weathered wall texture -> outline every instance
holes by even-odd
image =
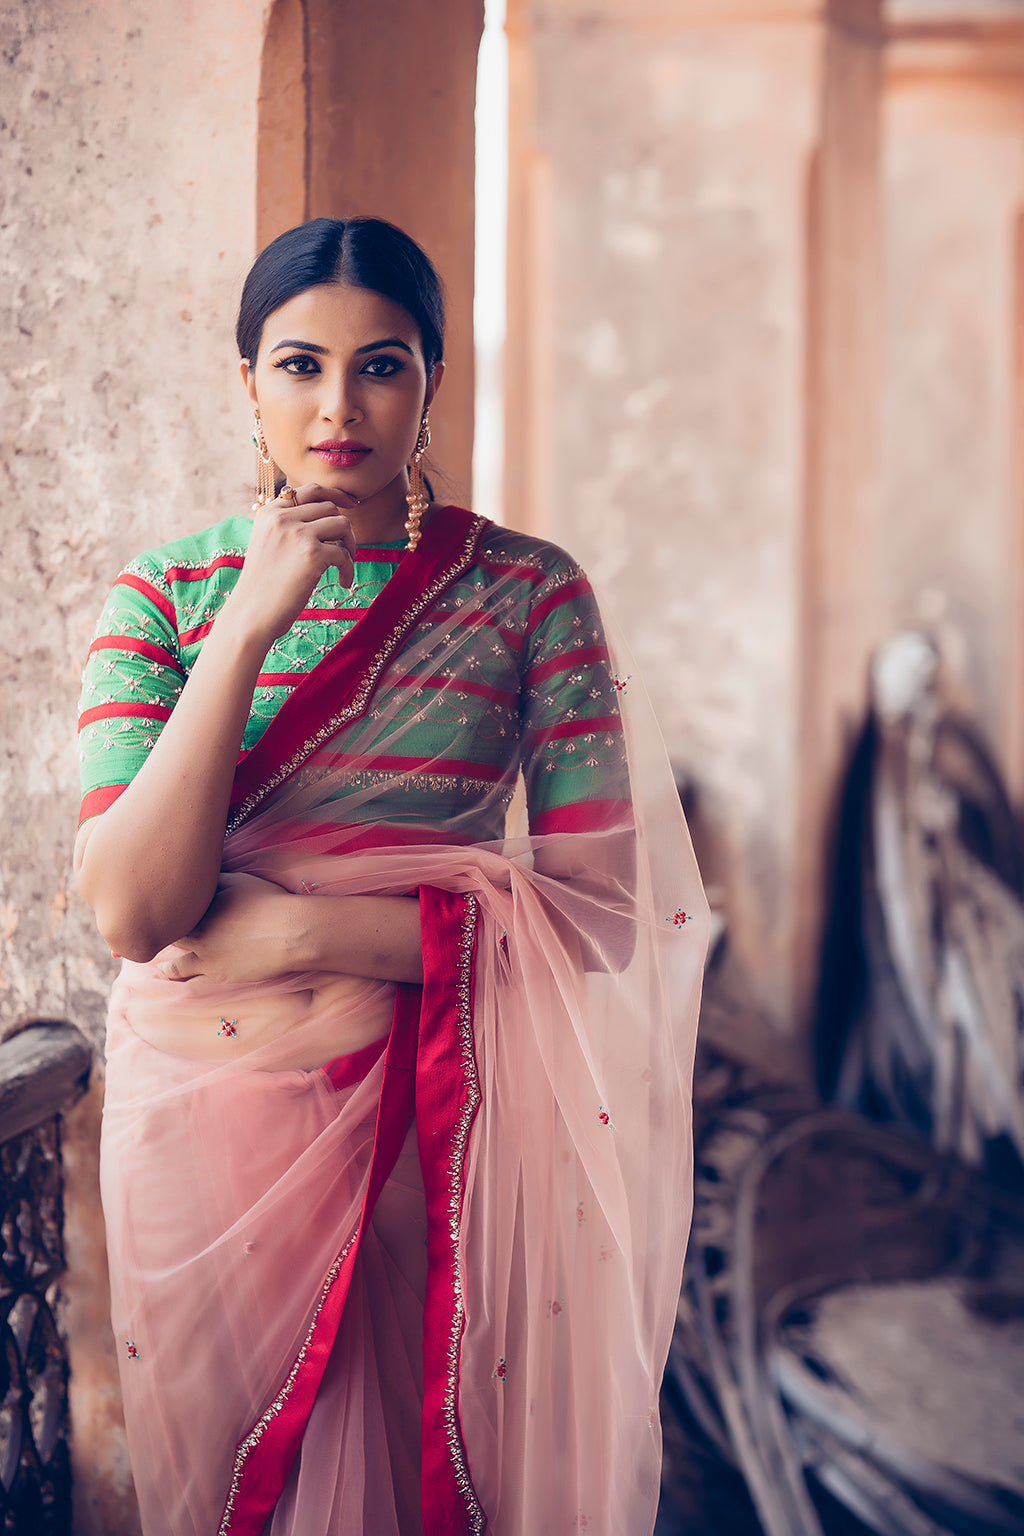
[[[0,853],[0,1025],[30,1013],[68,1018],[99,1040],[112,963],[69,879],[78,785],[73,728],[81,667],[106,588],[122,561],[144,547],[249,504],[252,450],[247,406],[237,376],[231,330],[239,285],[254,252],[255,121],[262,20],[262,0],[221,0],[209,5],[107,0],[83,8],[66,0],[6,0],[0,7],[5,200],[0,227],[3,368],[0,372],[0,476],[6,595],[0,610],[3,844]],[[96,1194],[96,1094],[72,1115],[67,1134],[69,1291],[77,1536],[130,1532],[135,1527],[103,1290],[102,1233]]]
[[[1019,451],[1024,365],[1023,0],[891,0],[887,42],[875,0],[509,0],[512,101],[508,521],[564,541],[614,594],[676,759],[699,788],[701,849],[756,990],[786,1023],[800,1023],[811,988],[828,819],[846,747],[863,705],[866,656],[894,624],[934,624],[1019,793],[1024,789],[1024,570]],[[94,0],[0,0],[6,199],[0,223],[0,465],[8,596],[0,610],[3,844],[0,853],[0,1029],[28,1014],[67,1017],[99,1040],[112,965],[68,879],[77,791],[72,724],[82,661],[108,580],[131,552],[249,504],[252,448],[231,335],[238,290],[258,242],[309,213],[375,209],[408,224],[436,252],[452,286],[463,398],[451,389],[436,457],[464,481],[471,437],[468,348],[472,174],[469,78],[479,30],[480,0],[445,0],[443,7],[318,0]],[[106,1311],[96,1180],[97,1087],[70,1118],[67,1137],[69,1290],[78,1536],[128,1536],[135,1526]]]
[[[1024,330],[1024,5],[980,5],[971,26],[937,23],[933,8],[902,1],[888,57],[885,119],[886,343],[883,402],[883,505],[887,553],[879,597],[889,624],[927,624],[938,635],[948,662],[997,750],[1018,799],[1024,791],[1024,513],[1021,478]]]
[[[0,456],[8,596],[1,613],[3,745],[0,786],[6,832],[0,859],[0,1030],[29,1014],[69,1018],[100,1044],[105,997],[115,968],[69,878],[78,784],[72,727],[82,664],[109,581],[131,554],[252,503],[251,415],[238,376],[232,331],[240,286],[259,244],[304,216],[375,211],[407,225],[436,254],[450,286],[454,382],[439,420],[437,456],[467,498],[472,432],[473,101],[482,0],[445,0],[446,9],[297,0],[101,1],[84,9],[61,0],[0,0],[7,195],[0,230],[3,348]],[[67,1126],[68,1323],[71,1345],[77,1536],[125,1536],[136,1528],[109,1328],[96,1156],[100,1081]]]
[[[786,1026],[802,1036],[811,1011],[836,801],[851,744],[863,719],[869,654],[893,628],[912,622],[934,626],[1018,793],[1024,786],[1024,566],[1019,451],[1022,395],[1024,5],[1004,0],[838,0],[510,0],[512,127],[507,515],[570,546],[612,593],[663,722],[671,754],[700,790],[699,851],[756,992]]]
[[[801,818],[801,797],[809,794],[804,758],[836,733],[831,679],[810,691],[805,678],[808,568],[829,581],[837,558],[827,533],[812,551],[806,525],[835,529],[862,499],[863,443],[875,378],[849,309],[874,282],[878,26],[874,6],[845,6],[839,22],[823,6],[615,0],[525,0],[510,7],[513,79],[508,514],[569,545],[611,591],[658,709],[673,758],[701,789],[706,871],[723,892],[737,944],[763,996],[785,1017],[797,992],[793,957],[800,937],[797,845],[812,834]],[[853,336],[855,366],[838,379],[836,352]]]

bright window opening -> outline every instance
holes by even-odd
[[[503,368],[506,321],[506,248],[508,176],[508,54],[505,28],[506,0],[485,0],[484,28],[479,52],[476,105],[475,257],[474,337],[475,347],[475,429],[473,462],[474,512],[503,522],[504,412]]]

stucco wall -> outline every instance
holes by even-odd
[[[699,788],[699,851],[756,994],[784,1026],[806,1039],[829,882],[829,847],[844,769],[866,707],[869,655],[896,626],[922,622],[935,630],[1018,795],[1024,786],[1024,567],[1019,444],[1022,404],[1024,6],[1017,0],[720,0],[510,0],[512,126],[507,516],[570,546],[608,591],[630,637],[678,766]]]
[[[897,8],[902,21],[889,50],[885,121],[886,288],[882,455],[883,512],[888,550],[878,596],[890,625],[926,624],[939,638],[951,673],[986,731],[1019,798],[1024,788],[1024,668],[1021,629],[1024,616],[1024,515],[1021,476],[1024,334],[1024,5],[1006,6],[980,5],[974,30],[936,26],[935,10],[918,3]]]
[[[112,964],[68,878],[78,790],[73,725],[81,666],[107,586],[123,560],[144,547],[248,504],[252,452],[231,334],[240,281],[255,251],[255,118],[262,20],[262,0],[219,0],[214,4],[105,0],[83,7],[63,0],[0,3],[5,202],[0,228],[3,368],[0,372],[0,459],[5,595],[0,607],[3,843],[0,861],[0,1021],[5,1027],[28,1013],[66,1017],[98,1041]],[[127,1533],[134,1523],[105,1310],[96,1175],[96,1093],[68,1122],[68,1236],[77,1534]]]
[[[568,545],[607,588],[629,634],[676,763],[700,788],[705,873],[721,891],[736,943],[765,1002],[790,1021],[796,990],[794,955],[800,911],[796,883],[804,773],[806,519],[837,517],[835,471],[827,461],[820,468],[817,506],[808,513],[810,412],[807,383],[820,313],[813,315],[811,273],[842,236],[836,222],[866,199],[857,182],[862,128],[876,104],[839,70],[842,93],[830,98],[830,24],[824,7],[735,4],[545,0],[512,5],[513,144],[510,275],[508,514]],[[811,244],[809,209],[816,166],[820,186],[843,191],[827,203],[828,225]],[[841,437],[826,410],[813,423],[844,454],[856,453],[855,431]],[[849,390],[834,395],[835,413],[851,421]]]
[[[870,143],[878,86],[871,0],[509,0],[513,118],[507,520],[565,542],[613,593],[679,766],[701,789],[702,851],[761,999],[788,1021],[809,983],[815,914],[820,918],[822,837],[870,646],[895,623],[935,623],[1019,791],[1024,785],[1024,623],[1019,438],[1024,277],[1021,0],[894,0],[888,16],[903,28],[890,48],[880,158]],[[231,335],[237,291],[255,249],[262,0],[0,1],[0,111],[7,152],[0,258],[4,368],[0,372],[0,454],[7,594],[0,608],[3,844],[0,860],[0,1029],[29,1014],[68,1017],[98,1041],[112,965],[68,879],[77,789],[72,727],[81,664],[108,581],[130,553],[249,504],[252,450]],[[96,1177],[99,1086],[70,1118],[66,1145],[77,1533],[118,1536],[135,1529],[106,1308]],[[279,79],[282,111],[303,71]],[[302,6],[278,0],[282,27]],[[444,182],[459,197],[465,165]]]

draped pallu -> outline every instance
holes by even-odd
[[[309,900],[355,893],[419,894],[425,967],[422,988],[310,974],[236,987],[162,981],[155,967],[125,963],[110,1006],[102,1181],[130,1448],[146,1536],[376,1535],[579,1532],[639,1536],[653,1528],[660,1478],[659,1386],[675,1313],[691,1205],[690,1079],[707,910],[663,747],[640,689],[619,657],[583,573],[557,548],[444,507],[354,624],[299,681],[239,762],[224,853],[224,871],[262,878]],[[141,574],[171,611],[175,594],[147,566]]]

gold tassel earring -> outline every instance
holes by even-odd
[[[254,424],[253,441],[256,447],[258,457],[256,483],[256,500],[251,508],[254,512],[275,498],[275,474],[274,465],[263,432],[259,410],[254,409]]]
[[[409,511],[405,527],[408,537],[407,550],[415,551],[421,536],[420,520],[429,503],[425,491],[422,467],[422,460],[431,440],[427,414],[425,410],[410,465],[409,482],[409,491],[406,498]]]

